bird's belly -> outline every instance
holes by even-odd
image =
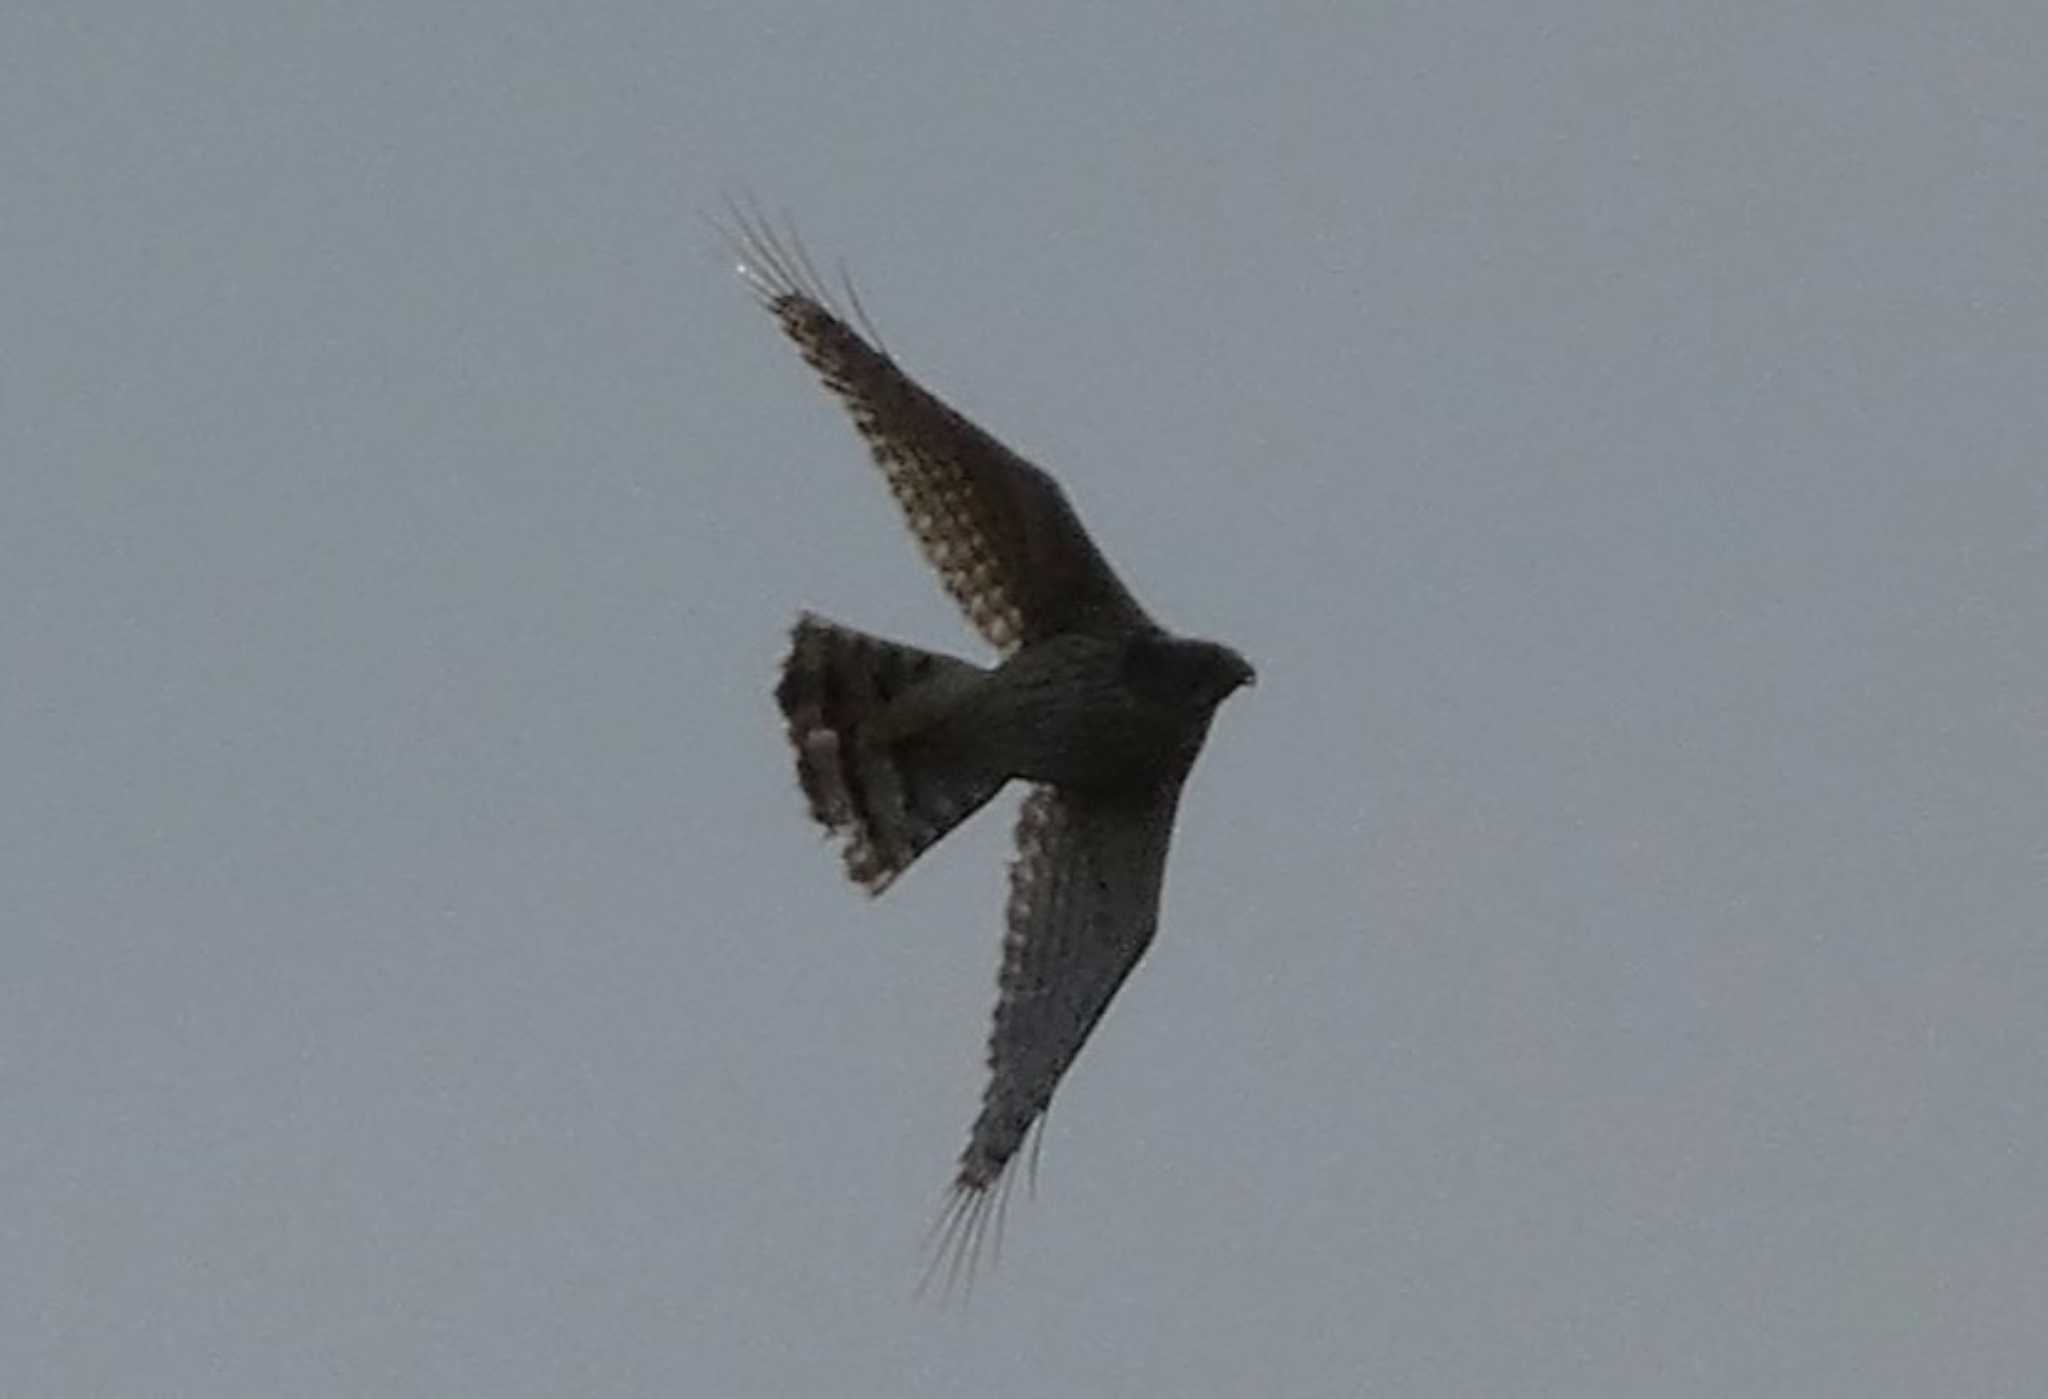
[[[999,696],[978,717],[979,740],[1007,777],[1083,789],[1149,784],[1166,771],[1180,748],[1178,727],[1152,706],[1142,704],[1123,690],[1110,688],[1109,692],[1080,690],[1051,695],[1030,690]]]

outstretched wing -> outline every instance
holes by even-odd
[[[1033,1124],[1040,1121],[1062,1076],[1153,937],[1173,819],[1186,767],[1150,791],[1106,797],[1048,786],[1036,787],[1021,805],[997,1003],[988,1051],[991,1075],[940,1226],[933,1264],[947,1257],[949,1277],[972,1267],[989,1214],[992,1195]]]
[[[1096,548],[1056,482],[910,379],[881,348],[848,283],[847,299],[867,338],[847,323],[795,238],[784,240],[764,221],[734,209],[731,240],[741,260],[740,271],[828,387],[845,402],[926,555],[973,626],[1002,653],[1063,631],[1126,631],[1150,623]]]

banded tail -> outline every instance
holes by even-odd
[[[958,700],[987,676],[969,662],[889,641],[805,614],[798,620],[776,694],[797,759],[798,776],[814,817],[830,832],[845,839],[843,855],[848,875],[874,896],[882,892],[917,856],[994,796],[1006,779],[978,762],[957,727],[944,724]]]

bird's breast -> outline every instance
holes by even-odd
[[[1136,693],[1125,681],[1120,643],[1099,637],[1058,637],[1018,652],[988,676],[962,710],[988,755],[1010,777],[1084,789],[1153,784],[1174,768],[1191,742],[1200,743],[1200,726],[1190,727],[1186,716]]]

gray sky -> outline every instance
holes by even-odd
[[[2048,1311],[2048,471],[2048,14],[2030,4],[1177,6],[565,5],[521,4],[18,4],[0,22],[0,655],[0,859],[8,969],[0,990],[0,1367],[21,1395],[2037,1395]],[[1013,1201],[1004,1257],[963,1313],[912,1301],[919,1249],[979,1094],[1012,801],[1003,801],[869,905],[807,823],[768,688],[797,609],[976,656],[846,424],[734,281],[701,219],[737,183],[794,212],[814,251],[848,260],[897,355],[959,406],[1060,475],[1123,576],[1165,622],[1242,648],[1262,682],[1226,706],[1183,805],[1160,938],[1060,1091],[1034,1199]]]

